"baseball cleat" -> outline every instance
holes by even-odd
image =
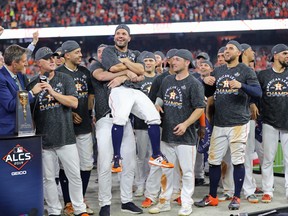
[[[112,168],[112,173],[117,173],[122,172],[122,167],[120,159],[121,159],[120,156],[114,156],[113,160],[112,163],[113,161]]]
[[[228,206],[229,210],[239,210],[240,206],[240,198],[239,198],[235,196],[234,196],[232,200]]]
[[[201,201],[197,202],[194,203],[195,206],[200,207],[213,206],[217,206],[219,201],[218,202],[218,197],[214,198],[210,195],[206,195]]]
[[[152,155],[149,160],[149,164],[162,167],[165,168],[174,168],[174,164],[173,163],[169,163],[166,157],[163,154],[159,155],[155,158],[154,159]]]

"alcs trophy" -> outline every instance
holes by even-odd
[[[16,129],[19,137],[20,136],[24,136],[35,135],[35,131],[32,119],[29,101],[29,97],[28,92],[24,90],[25,91],[18,91],[17,96],[17,102],[16,107],[17,105],[16,114]]]

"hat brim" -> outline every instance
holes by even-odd
[[[41,58],[42,59],[47,60],[51,58],[53,56],[59,56],[59,54],[57,53],[50,53]]]

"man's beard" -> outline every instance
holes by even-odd
[[[280,65],[283,67],[287,68],[288,66],[288,61],[279,61]]]

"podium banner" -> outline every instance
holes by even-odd
[[[0,203],[1,215],[18,216],[43,216],[44,209],[43,186],[42,161],[42,147],[41,143],[42,141],[41,136],[28,136],[26,137],[18,137],[0,138],[0,191]]]

